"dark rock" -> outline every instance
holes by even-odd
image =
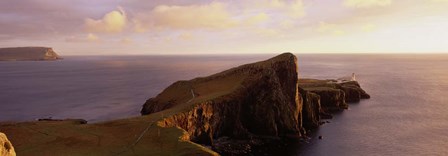
[[[323,111],[321,111],[320,114],[319,113],[321,119],[331,119],[334,117],[332,115]]]
[[[326,123],[327,122],[321,121],[320,120],[319,125],[322,125]]]
[[[320,100],[322,109],[326,112],[331,112],[343,110],[348,108],[348,105],[345,100],[345,92],[339,89],[328,88],[326,87],[320,87],[322,88],[318,88],[308,89],[308,91],[312,92],[320,96]]]
[[[367,92],[363,90],[360,85],[357,81],[351,81],[347,82],[341,83],[340,82],[341,88],[345,88],[349,90],[355,90],[359,92],[359,95],[360,99],[369,99],[370,97],[370,95],[366,93]],[[348,96],[352,96],[348,98],[357,98],[357,95],[351,95],[349,93]],[[356,99],[352,99],[355,100],[356,102]],[[357,94],[356,92],[355,94]]]
[[[347,103],[358,102],[362,99],[367,99],[371,97],[362,89],[357,81],[347,81],[340,83],[335,82],[337,81],[329,80],[302,79],[299,79],[299,87],[306,91],[312,92],[320,96],[321,110],[322,116],[326,116],[325,113],[336,111],[349,108],[348,107]]]
[[[235,68],[207,77],[194,79],[189,81],[183,81],[177,82],[170,86],[156,97],[150,99],[143,105],[142,114],[149,114],[157,112],[187,103],[191,101],[192,95],[191,90],[199,94],[205,99],[198,102],[193,100],[194,105],[190,109],[165,118],[161,125],[164,126],[176,126],[180,127],[188,132],[192,141],[203,144],[215,144],[214,140],[223,136],[227,136],[233,139],[248,139],[250,135],[271,136],[277,137],[284,136],[301,136],[304,132],[302,126],[302,99],[298,91],[297,82],[297,60],[295,56],[289,53],[286,53],[265,61],[245,65]],[[209,95],[213,93],[214,87],[219,87],[223,83],[232,83],[225,86],[236,85],[230,92],[206,100]],[[201,92],[201,87],[203,84],[207,84],[207,92]],[[222,92],[226,89],[216,89],[217,93]],[[239,81],[239,84],[232,84]]]
[[[341,89],[344,91],[345,95],[346,102],[359,102],[361,99],[361,94],[358,88],[360,87],[348,86],[341,86]]]
[[[299,91],[302,96],[303,100],[303,108],[302,112],[303,122],[303,127],[306,129],[312,129],[316,128],[320,125],[319,122],[321,118],[320,112],[321,112],[320,96],[314,93],[305,90],[299,87]]]

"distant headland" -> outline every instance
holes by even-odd
[[[52,48],[46,47],[12,47],[10,48],[0,48],[0,61],[46,61],[62,59]]]

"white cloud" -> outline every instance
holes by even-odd
[[[377,26],[373,24],[365,24],[361,26],[361,31],[366,32],[371,32],[376,30],[377,28]]]
[[[441,3],[445,2],[448,2],[448,0],[429,0],[429,1],[438,3],[439,2],[443,2]]]
[[[295,18],[300,18],[304,16],[305,16],[304,6],[302,0],[295,0],[294,2],[289,5],[288,9],[288,13],[290,17]]]
[[[111,33],[115,33],[122,32],[124,29],[127,23],[127,18],[124,10],[120,7],[119,6],[118,11],[116,10],[106,14],[102,19],[96,20],[89,18],[88,17],[85,21],[85,26],[88,32],[96,32]]]
[[[194,29],[209,30],[215,30],[237,28],[256,25],[270,22],[271,16],[281,20],[286,19],[291,19],[295,20],[304,16],[305,16],[304,5],[302,0],[285,1],[283,0],[264,0],[262,1],[246,1],[236,5],[240,6],[238,7],[233,6],[229,3],[225,2],[214,2],[202,4],[186,5],[161,5],[155,6],[152,10],[136,13],[132,21],[134,32],[146,32],[150,30],[158,31],[163,30],[190,30]]]
[[[392,0],[344,0],[343,3],[344,6],[352,8],[362,8],[379,7],[383,7],[388,6],[392,4]]]
[[[317,28],[316,29],[317,32],[325,34],[334,35],[344,35],[345,33],[345,31],[341,29],[338,25],[334,24],[332,24],[324,22],[320,22]]]
[[[263,11],[270,11],[274,14],[282,14],[288,17],[289,18],[296,18],[294,19],[300,18],[305,16],[305,11],[304,7],[303,0],[297,0],[289,1],[289,2],[285,0],[259,0],[255,1],[251,0],[247,0],[243,2],[244,6],[243,10],[244,9],[249,12],[254,10]]]
[[[98,41],[99,40],[98,36],[95,35],[91,33],[89,33],[86,38],[88,41]]]
[[[183,6],[171,5],[173,6],[165,5],[160,5],[154,8],[149,14],[149,16],[145,14],[140,14],[137,18],[138,21],[147,21],[156,27],[164,29],[198,29],[202,28],[213,29],[220,29],[232,27],[237,25],[237,21],[233,19],[230,14],[226,9],[226,5],[224,3],[216,2],[211,2],[213,3],[198,5],[191,5]]]
[[[268,21],[270,17],[265,13],[259,13],[259,14],[252,16],[245,20],[245,23],[249,25],[254,25],[262,23]]]

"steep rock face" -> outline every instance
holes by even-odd
[[[308,130],[309,129],[313,129],[318,127],[319,125],[320,119],[320,115],[322,111],[321,106],[320,100],[320,96],[314,93],[305,90],[301,88],[299,88],[300,94],[302,95],[303,101],[303,127]]]
[[[54,60],[61,59],[61,57],[57,54],[56,54],[52,48],[44,47],[18,47],[14,48],[0,48],[0,61],[28,61],[49,60]]]
[[[16,154],[14,148],[11,143],[8,139],[6,135],[5,134],[0,132],[0,155],[3,156],[16,156]]]
[[[171,108],[175,108],[192,103],[193,108],[189,108],[185,111],[166,118],[158,124],[162,126],[177,126],[187,131],[190,135],[190,139],[196,142],[207,144],[213,144],[213,140],[220,137],[225,136],[244,139],[252,135],[275,136],[290,136],[288,135],[300,136],[302,130],[302,99],[298,90],[297,66],[296,57],[290,53],[286,53],[265,61],[245,65],[228,70],[208,77],[195,79],[188,81],[177,82],[169,87],[156,97],[148,100],[144,105],[142,109],[142,114],[149,114]],[[234,86],[230,92],[222,93],[223,89],[215,90],[220,94],[216,96],[213,90],[223,83],[225,79],[228,86]],[[176,93],[176,97],[169,96]],[[210,98],[213,94],[216,97]]]
[[[357,81],[348,81],[350,82],[345,82],[340,84],[340,88],[346,92],[346,98],[347,102],[357,102],[361,100],[362,99],[369,99],[370,97],[370,95],[366,93],[367,92],[363,90],[360,85]]]
[[[316,89],[311,89],[307,90],[309,91],[316,94],[320,96],[320,100],[322,109],[326,112],[330,112],[342,110],[348,108],[348,105],[345,100],[345,92],[339,89],[325,88],[318,88]]]
[[[299,87],[305,90],[316,94],[320,96],[321,110],[321,115],[329,112],[336,111],[348,108],[347,102],[357,102],[362,99],[366,99],[371,98],[361,87],[357,81],[349,81],[341,83],[337,83],[337,81],[333,80],[326,80],[304,79],[299,79]]]
[[[178,127],[184,130],[186,135],[180,136],[184,140],[190,140],[197,143],[211,145],[213,149],[222,154],[244,154],[250,151],[250,142],[259,142],[265,138],[296,137],[306,135],[306,130],[317,128],[321,123],[321,119],[328,119],[333,117],[328,113],[348,108],[346,101],[354,101],[369,96],[360,87],[357,82],[349,82],[342,84],[332,80],[297,79],[297,60],[294,55],[286,53],[265,61],[240,66],[208,77],[198,78],[187,81],[179,81],[166,88],[163,92],[153,98],[148,99],[141,110],[141,115],[156,114],[169,114],[157,123],[159,127]]]

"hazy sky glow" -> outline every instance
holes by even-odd
[[[448,53],[448,0],[290,0],[231,0],[221,1],[199,0],[38,0],[1,0],[0,5],[0,47],[29,46],[45,46],[54,47],[61,55],[148,54],[180,54],[277,53],[287,51],[309,53]]]

